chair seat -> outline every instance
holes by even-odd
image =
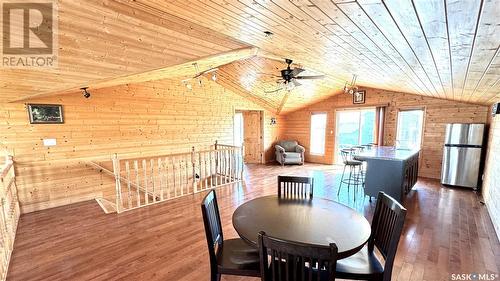
[[[295,158],[300,159],[302,156],[302,154],[298,152],[285,152],[285,156],[287,156],[284,158]]]
[[[223,274],[228,274],[248,276],[260,277],[259,254],[258,249],[252,247],[241,239],[237,238],[238,239],[232,239],[224,240],[222,249],[221,249],[217,258],[219,272]]]
[[[346,165],[350,165],[355,166],[362,165],[363,163],[362,161],[354,160],[346,160],[348,161],[344,161],[345,166]]]
[[[375,277],[383,277],[384,268],[374,253],[375,252],[369,252],[367,246],[365,246],[357,253],[347,258],[343,259],[337,261],[337,265],[336,270],[338,279],[339,278],[364,280],[369,279],[379,279]]]

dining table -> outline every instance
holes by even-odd
[[[233,226],[241,238],[248,243],[257,247],[258,233],[263,230],[267,235],[286,240],[310,244],[327,246],[331,243],[335,243],[338,249],[338,259],[349,257],[359,251],[367,242],[371,233],[371,226],[364,216],[352,208],[337,202],[323,198],[302,199],[292,198],[279,198],[276,194],[253,199],[244,203],[237,208],[233,214],[232,219]]]

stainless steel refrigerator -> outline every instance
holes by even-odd
[[[478,188],[479,176],[481,167],[481,163],[485,125],[483,124],[447,124],[442,165],[441,184],[474,188]]]

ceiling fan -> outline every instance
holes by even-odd
[[[298,67],[291,68],[292,60],[290,59],[285,59],[286,65],[287,63],[287,68],[280,71],[282,75],[269,74],[280,78],[276,81],[279,87],[277,89],[264,92],[266,93],[273,93],[285,89],[289,91],[301,85],[297,80],[320,79],[324,78],[324,75],[300,76],[298,75],[306,70]]]
[[[200,86],[202,86],[202,82],[201,77],[207,74],[212,73],[213,73],[211,77],[212,80],[215,81],[217,80],[217,72],[215,72],[219,69],[216,67],[203,71],[200,72],[199,68],[197,63],[193,63],[193,65],[196,71],[196,75],[193,76],[193,77],[182,80],[181,82],[190,90],[192,89],[192,86],[190,82],[195,79],[199,85]]]

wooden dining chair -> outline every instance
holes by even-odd
[[[221,222],[215,191],[211,190],[205,197],[202,202],[201,207],[209,253],[211,276],[211,281],[216,281],[220,280],[222,274],[245,276],[260,277],[259,257],[258,250],[250,246],[241,239],[230,239],[224,240],[223,237]]]
[[[306,198],[313,199],[313,193],[314,179],[311,177],[286,176],[285,176],[278,176],[278,198],[299,198],[306,199]]]
[[[267,236],[265,232],[261,231],[258,237],[259,253],[260,257],[261,277],[261,281],[317,281],[331,281],[335,280],[337,256],[338,250],[336,244],[332,243],[328,246],[304,244],[304,243],[289,241],[269,236]]]
[[[391,280],[393,265],[398,245],[402,231],[406,214],[406,210],[401,204],[391,197],[382,192],[379,192],[371,229],[371,235],[368,241],[368,245],[364,247],[361,251],[350,257],[340,260],[337,265],[337,276],[343,279],[366,280],[381,280],[386,281]],[[385,260],[383,266],[374,253],[375,247],[379,250]]]

